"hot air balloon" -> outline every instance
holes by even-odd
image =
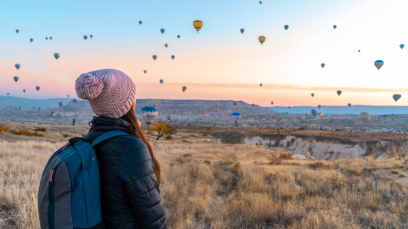
[[[62,117],[62,116],[59,112],[57,115],[58,117]]]
[[[13,78],[16,83],[19,79],[19,77],[18,76],[14,76]]]
[[[93,35],[90,35],[91,40],[93,37]]]
[[[313,98],[315,94],[313,93],[311,93],[311,95]]]
[[[51,111],[51,114],[54,114],[54,111]]]
[[[18,64],[15,64],[16,69],[18,70],[21,66],[21,65],[17,63]]]
[[[361,112],[359,118],[360,116],[360,118],[363,122],[365,125],[366,121],[368,121],[370,118],[370,114],[367,112]]]
[[[77,103],[75,102],[77,101],[74,97],[73,102],[73,103]]]
[[[203,25],[203,22],[200,20],[195,20],[193,23],[193,25],[197,32],[197,34],[202,27]]]
[[[33,107],[33,110],[35,110],[35,107]]]
[[[374,64],[378,70],[379,72],[380,68],[384,65],[384,62],[381,60],[376,60]]]
[[[240,30],[241,34],[243,34],[245,30],[242,28]]]
[[[284,26],[285,30],[288,30],[289,26],[287,25]]]
[[[360,50],[357,51],[360,52]]]
[[[254,104],[250,105],[253,107],[256,105]]]
[[[33,42],[33,38],[31,38],[30,41]]]
[[[153,107],[156,107],[156,105],[157,104],[153,103]]]
[[[325,66],[324,62],[323,64],[322,62],[321,67],[324,68]]]
[[[261,88],[263,84],[260,84],[260,86]]]
[[[24,94],[26,91],[24,88],[23,90]]]
[[[219,107],[219,103],[217,103],[219,102],[215,103],[215,107]]]
[[[201,112],[203,116],[206,114],[206,111],[203,111]]]
[[[232,112],[232,117],[235,123],[237,123],[241,118],[241,114],[238,112],[234,112],[233,114]]]
[[[314,109],[313,110],[312,108],[311,113],[314,117],[317,115],[317,111]]]
[[[84,40],[87,40],[88,36],[85,35],[83,36]]]
[[[141,111],[143,120],[149,125],[152,123],[157,116],[158,114],[158,110],[154,107],[150,106],[146,106],[141,109]]]
[[[324,116],[324,113],[319,113],[320,116]]]
[[[187,87],[185,86],[184,87],[183,85],[182,90],[184,93],[187,89]]]
[[[160,83],[162,84],[164,82],[163,79],[160,79]]]
[[[40,86],[36,86],[36,90],[39,91],[40,90]]]
[[[310,113],[306,112],[305,115],[308,116],[309,114]]]
[[[70,94],[67,94],[68,99],[70,96]]]
[[[235,108],[237,106],[237,102],[234,101],[233,104]]]
[[[333,25],[333,28],[336,29],[337,27],[337,25]]]
[[[261,45],[265,42],[266,38],[265,36],[259,36],[259,38],[258,39],[261,44]]]
[[[147,70],[144,70],[145,75],[147,72]]]
[[[218,112],[219,110],[218,106],[217,108],[216,106],[215,111]]]
[[[9,96],[9,93],[6,94]]]
[[[342,91],[340,90],[337,91],[338,96],[340,96],[342,93]]]
[[[271,105],[273,105],[273,103],[275,102],[271,101]]]
[[[38,111],[39,110],[42,108],[38,107]]]
[[[142,23],[142,21],[139,21],[140,26]]]
[[[19,32],[19,30],[17,28],[16,31],[17,35]]]
[[[48,40],[48,37],[45,37],[46,40]]]
[[[291,109],[291,106],[288,106],[289,109]]]
[[[167,121],[170,122],[171,118],[171,116],[167,116]]]
[[[400,48],[403,49],[404,48],[404,44],[400,44]]]
[[[396,103],[401,97],[401,95],[399,94],[395,94],[392,96]]]
[[[155,61],[157,59],[157,55],[154,55],[152,56]]]
[[[231,109],[230,110],[229,108],[228,113],[231,113]]]
[[[165,45],[166,49],[168,46],[167,42]]]
[[[54,53],[54,56],[57,60],[60,56],[60,54],[58,53]]]
[[[262,4],[262,1],[259,1],[259,4]]]
[[[321,107],[321,105],[318,105],[319,110]]]
[[[172,55],[171,57],[174,61],[175,56],[176,55]]]
[[[52,37],[50,37],[50,40],[52,40]]]
[[[161,28],[160,31],[162,34],[166,31],[165,30],[164,28]]]
[[[180,36],[180,35],[177,36],[179,40]]]
[[[61,109],[63,105],[63,104],[64,103],[60,101],[58,104],[60,107]]]
[[[348,103],[348,107],[351,107],[351,103]]]

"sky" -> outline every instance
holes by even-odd
[[[99,69],[112,68],[120,70],[132,78],[137,88],[137,99],[186,99],[239,100],[264,106],[271,106],[271,100],[277,106],[314,106],[318,104],[344,106],[351,104],[408,106],[408,47],[401,50],[398,45],[408,43],[408,13],[408,0],[344,0],[338,1],[316,0],[263,0],[261,5],[257,0],[208,0],[204,1],[176,0],[135,1],[87,0],[54,1],[48,0],[1,0],[0,5],[0,94],[29,98],[61,98],[69,94],[75,99],[75,80],[80,74]],[[198,34],[192,24],[197,18],[205,23]],[[384,60],[384,65],[379,72],[373,64],[377,60]],[[402,97],[396,104],[392,98],[395,93],[401,93]],[[262,46],[257,39],[261,35],[267,38]],[[83,36],[92,34],[94,38],[84,41]],[[57,52],[62,56],[57,60],[52,56]],[[13,76],[19,76],[20,80],[15,84]],[[21,64],[19,71],[13,66],[17,63]],[[342,90],[342,95],[337,97],[336,90]],[[157,61],[152,60],[152,55],[157,55]],[[187,86],[187,91],[183,93],[182,86]],[[37,92],[34,86],[40,86],[41,90]],[[53,41],[44,39],[52,35]],[[325,69],[320,67],[321,63],[326,63]],[[161,28],[165,29],[164,35],[159,32]],[[285,30],[283,25],[289,25],[289,30]],[[244,34],[239,33],[241,28],[245,29]],[[160,79],[164,80],[163,84],[158,83]]]

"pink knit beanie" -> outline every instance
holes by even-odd
[[[89,101],[89,104],[95,114],[99,116],[104,116],[112,118],[119,118],[125,114],[131,109],[133,101],[135,101],[136,95],[136,87],[130,78],[122,72],[114,69],[103,69],[82,74],[77,78],[75,86],[76,92],[79,98],[84,99]]]

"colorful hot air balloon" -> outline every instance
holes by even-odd
[[[160,31],[162,34],[166,31],[165,30],[164,28],[161,28]]]
[[[215,103],[215,107],[219,107],[219,103],[217,103],[219,102]]]
[[[16,31],[17,35],[19,32],[19,30],[17,28]]]
[[[254,104],[250,105],[253,107],[256,105]]]
[[[63,105],[63,104],[64,103],[60,101],[58,104],[60,107],[61,109]]]
[[[230,110],[229,108],[228,113],[231,113],[231,109]]]
[[[313,93],[311,93],[311,95],[313,98],[315,94]]]
[[[333,28],[336,29],[337,27],[337,25],[333,25]]]
[[[197,32],[197,34],[202,27],[203,25],[203,22],[200,20],[195,20],[193,23],[193,25]]]
[[[243,34],[245,30],[242,28],[240,30],[241,34]]]
[[[14,76],[13,78],[16,83],[19,79],[19,77],[18,76]]]
[[[48,40],[48,37],[45,37],[46,40]]]
[[[157,55],[154,55],[152,56],[155,61],[157,59]]]
[[[380,68],[384,65],[384,62],[381,60],[376,60],[374,64],[378,70],[379,72]]]
[[[30,41],[33,42],[33,38],[31,38]]]
[[[206,111],[201,111],[202,115],[204,116],[206,113]]]
[[[171,118],[171,116],[167,116],[167,121],[170,122]]]
[[[365,125],[366,121],[368,121],[370,118],[370,114],[367,112],[361,112],[359,118],[360,116],[360,118],[363,122]]]
[[[311,113],[314,117],[317,115],[317,111],[314,109],[313,110],[312,108]]]
[[[84,40],[87,40],[88,36],[86,35],[83,36]]]
[[[50,40],[52,40],[52,37],[50,37]]]
[[[289,26],[287,25],[284,26],[285,30],[288,30]]]
[[[177,36],[179,40],[180,36],[180,35]]]
[[[321,67],[324,68],[325,66],[324,62],[323,64],[322,62]]]
[[[342,93],[342,91],[340,90],[337,91],[338,96],[340,96]]]
[[[90,35],[91,40],[93,37],[93,35]]]
[[[140,26],[142,23],[142,21],[139,21]]]
[[[400,44],[400,48],[403,49],[404,48],[404,44]]]
[[[319,110],[321,107],[321,105],[318,105]]]
[[[23,90],[24,94],[26,91],[24,88]]]
[[[144,70],[145,75],[147,72],[147,70]]]
[[[21,65],[17,63],[18,64],[15,64],[16,69],[18,70],[21,66]]]
[[[219,110],[218,106],[217,108],[216,106],[215,111],[218,112]]]
[[[348,103],[348,107],[351,107],[351,103]]]
[[[40,90],[40,86],[36,86],[36,90],[39,91]]]
[[[59,53],[54,53],[54,55],[55,59],[59,59],[60,55]]]
[[[263,84],[260,84],[260,86],[261,88]]]
[[[70,94],[67,94],[68,99],[70,96]]]
[[[259,4],[262,4],[262,1],[259,1]]]
[[[157,116],[158,114],[158,110],[154,107],[150,106],[146,106],[141,109],[141,111],[143,120],[149,125],[152,123]]]
[[[184,93],[187,89],[187,87],[185,86],[184,87],[183,85],[182,90]]]
[[[235,108],[237,106],[237,102],[234,101],[233,104]]]
[[[308,116],[309,114],[310,113],[306,112],[305,115]]]
[[[324,116],[324,113],[319,113],[320,116]]]
[[[241,114],[238,112],[234,112],[233,114],[232,112],[232,117],[235,123],[237,123],[241,118]]]
[[[164,82],[163,79],[160,79],[160,83],[162,84]]]
[[[399,94],[395,94],[392,96],[396,103],[401,97],[401,95]]]
[[[176,55],[172,55],[171,57],[174,61],[175,56]]]
[[[76,103],[77,100],[75,98],[72,100],[74,104],[75,103]]]
[[[164,46],[167,48],[168,46],[167,42]]]
[[[259,38],[258,39],[261,44],[261,45],[265,42],[266,38],[265,36],[259,36]]]

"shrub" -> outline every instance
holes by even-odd
[[[62,133],[63,137],[68,138],[69,135],[67,134],[63,134]]]
[[[314,169],[328,169],[329,167],[329,165],[327,165],[319,161],[311,164],[309,164],[309,168]]]
[[[160,122],[153,123],[152,131],[158,132],[156,140],[158,140],[164,135],[168,135],[166,136],[172,135],[175,133],[176,129],[173,125],[167,122],[163,121],[158,121]]]
[[[0,132],[4,133],[8,133],[9,132],[9,128],[3,125],[1,125],[0,128]]]
[[[210,136],[207,134],[203,134],[203,136]]]
[[[16,135],[32,136],[34,136],[43,137],[44,135],[44,134],[36,132],[37,131],[33,132],[30,132],[26,130],[22,129],[24,130],[13,130],[10,132]]]
[[[39,127],[34,130],[37,131],[46,132],[47,130],[47,128],[43,128]]]

